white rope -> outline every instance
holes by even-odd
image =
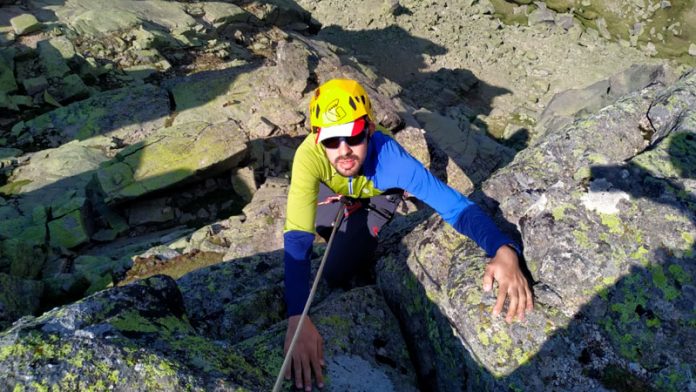
[[[334,221],[334,225],[328,243],[311,289],[309,296],[305,305],[296,329],[285,357],[280,371],[276,380],[273,390],[273,392],[279,392],[284,374],[291,360],[293,351],[305,318],[307,315],[317,288],[320,278],[322,274],[324,265],[328,255],[336,232],[340,224],[340,220],[344,210],[343,206],[340,207]]]

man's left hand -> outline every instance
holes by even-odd
[[[508,246],[501,246],[497,251],[495,255],[486,267],[483,279],[483,285],[484,291],[491,291],[493,284],[493,280],[498,281],[498,291],[497,300],[492,313],[496,317],[502,310],[506,297],[509,297],[509,304],[506,319],[508,323],[512,322],[516,314],[520,321],[524,320],[525,312],[531,312],[533,308],[533,299],[528,282],[519,266],[519,262],[516,251]]]

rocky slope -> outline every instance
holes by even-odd
[[[488,315],[495,299],[479,287],[486,258],[472,242],[459,235],[414,199],[383,235],[375,281],[346,292],[331,292],[322,287],[311,313],[326,341],[328,390],[696,390],[694,288],[696,82],[690,50],[693,3],[619,1],[613,7],[594,2],[414,1],[236,1],[224,2],[35,0],[0,2],[0,330],[0,383],[2,389],[269,390],[280,367],[284,331],[282,291],[282,229],[292,152],[307,131],[304,113],[312,88],[335,76],[356,78],[366,86],[377,109],[379,121],[436,174],[489,208],[506,230],[520,238],[538,305],[527,323],[507,324]],[[324,246],[317,242],[313,255],[318,262]]]

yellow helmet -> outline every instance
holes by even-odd
[[[357,81],[346,79],[332,79],[319,86],[314,92],[309,105],[310,115],[310,123],[312,131],[315,132],[322,128],[335,126],[352,122],[366,115],[373,122],[375,121],[371,103],[367,94],[363,87]]]

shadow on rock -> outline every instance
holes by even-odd
[[[228,131],[231,124],[188,123],[159,130],[151,137],[122,149],[112,157],[87,142],[71,142],[54,149],[45,150],[28,165],[18,168],[13,175],[14,181],[0,188],[4,196],[0,212],[2,223],[0,271],[16,278],[12,286],[3,285],[3,325],[22,315],[39,311],[38,303],[25,307],[17,306],[13,288],[31,287],[35,290],[30,297],[43,297],[43,307],[58,305],[102,289],[120,280],[131,263],[131,257],[163,242],[171,241],[192,231],[184,226],[171,229],[175,222],[185,223],[186,214],[193,217],[202,207],[195,204],[208,199],[214,188],[192,193],[185,186],[203,178],[213,181],[226,193],[226,199],[216,214],[197,217],[203,220],[217,219],[217,213],[230,214],[238,213],[245,202],[239,195],[253,194],[241,180],[233,184],[235,176],[228,174],[248,159],[251,147],[245,137],[231,138]],[[184,189],[176,199],[166,195],[174,189]],[[147,233],[148,227],[161,230],[170,227],[169,232]]]

